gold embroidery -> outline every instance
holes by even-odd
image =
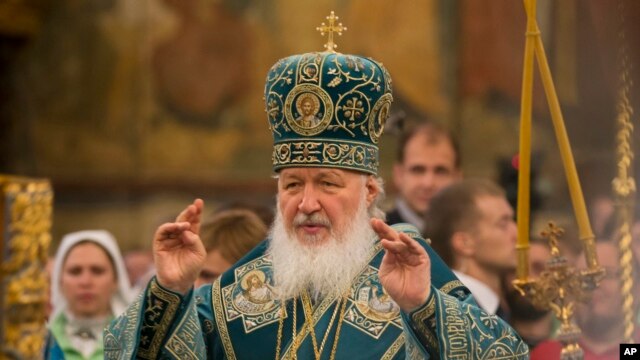
[[[447,283],[440,288],[441,291],[446,294],[449,294],[450,291],[455,288],[464,286],[463,283],[458,280],[454,280]]]
[[[439,347],[437,339],[434,333],[436,329],[435,328],[431,329],[427,326],[427,321],[435,315],[437,294],[433,293],[427,302],[424,307],[415,312],[412,316],[413,321],[415,325],[420,332],[425,338],[428,344],[428,346],[438,352]]]
[[[384,126],[389,116],[389,109],[392,102],[393,98],[391,94],[384,94],[376,103],[373,108],[369,116],[368,125],[369,135],[373,143],[377,144],[384,130]]]
[[[241,318],[245,333],[249,333],[253,331],[278,321],[278,315],[280,307],[280,301],[276,299],[275,293],[272,287],[272,276],[271,261],[267,257],[263,256],[235,269],[235,282],[222,288],[222,301],[227,322]]]
[[[488,315],[476,307],[462,303],[454,296],[448,295],[436,290],[424,306],[411,315],[412,324],[417,333],[425,340],[432,355],[437,354],[446,359],[528,359],[528,350],[525,343],[520,340],[503,321],[493,315]],[[407,357],[412,358],[412,354],[417,351],[412,341],[406,340]],[[458,286],[455,281],[449,283],[444,287],[453,288]],[[437,339],[434,332],[438,321],[440,332]],[[501,335],[496,339],[496,331],[502,323]],[[438,306],[439,312],[435,313]]]
[[[344,168],[353,170],[353,166],[359,166],[373,171],[378,167],[377,150],[375,147],[361,143],[344,140],[314,138],[313,141],[295,141],[278,143],[274,145],[272,156],[273,164],[275,169],[294,163],[298,166],[312,166],[321,164],[328,165],[339,168]]]
[[[317,53],[313,53],[309,54],[302,54],[300,60],[298,64],[297,72],[298,76],[298,83],[313,83],[317,84],[321,83],[322,79],[322,73],[320,72],[320,68],[322,63],[323,57],[318,55]]]
[[[323,144],[316,142],[296,142],[292,143],[293,147],[291,151],[292,158],[288,161],[291,163],[301,163],[310,164],[315,163],[319,164],[321,161],[319,156],[320,156],[322,152],[321,148]]]
[[[150,346],[146,347],[140,346],[137,353],[138,357],[145,359],[156,359],[159,352],[164,338],[177,311],[181,301],[180,296],[163,289],[158,284],[155,278],[150,284],[147,300],[146,308],[144,311],[144,317],[140,343],[148,342]],[[145,337],[148,333],[152,336],[150,340]]]
[[[284,321],[286,314],[286,302],[280,307],[279,321],[277,333],[276,352],[275,360],[280,360],[280,353],[282,341],[282,334],[284,325]],[[292,312],[293,316],[292,333],[292,339],[296,339],[296,328],[297,324],[296,317],[296,298],[292,298],[293,307]]]
[[[422,353],[413,341],[407,341],[406,343],[405,350],[406,354],[405,358],[411,360],[423,360],[424,358],[423,354]]]
[[[286,121],[293,131],[304,136],[311,136],[316,135],[324,131],[331,121],[333,114],[333,104],[329,95],[321,87],[311,84],[300,84],[293,88],[288,94],[284,105]],[[296,114],[292,113],[295,103]]]
[[[498,359],[502,360],[513,359],[529,359],[529,351],[526,345],[523,341],[519,341],[518,347],[514,349],[513,347],[516,337],[511,333],[505,330],[504,330],[502,335],[494,342],[489,343],[488,347],[483,349],[482,345],[479,341],[475,341],[475,358],[482,359]]]
[[[404,223],[399,223],[401,224],[395,224],[391,226],[392,228],[398,232],[403,232],[413,239],[417,241],[422,244],[430,244],[430,240],[425,240],[420,233],[417,228],[413,225],[408,224]]]
[[[125,313],[111,324],[111,326],[106,328],[104,332],[104,355],[105,359],[113,359],[130,358],[134,347],[130,345],[123,349],[123,344],[135,344],[137,340],[137,336],[136,332],[139,321],[140,309],[145,294],[141,293],[133,304],[127,309]]]
[[[205,319],[203,322],[204,326],[203,330],[206,335],[213,333],[214,329],[214,325],[212,321],[208,319]]]
[[[337,296],[332,296],[324,299],[316,309],[313,315],[313,325],[314,327],[323,316],[332,303],[336,301]],[[292,344],[301,344],[305,339],[308,333],[306,328],[307,327],[303,326],[298,336],[294,336],[291,343],[287,348],[284,353],[282,359],[291,358],[295,358],[296,353],[292,353]],[[378,242],[374,246],[367,264],[371,262],[376,255],[382,250],[382,246]],[[367,269],[368,265],[364,268]]]
[[[224,310],[222,302],[221,292],[220,285],[220,279],[217,279],[212,286],[212,302],[214,310],[215,319],[218,330],[219,328],[220,338],[227,358],[231,360],[235,360],[236,358],[235,354],[228,330],[225,318],[224,317]]]
[[[397,338],[387,350],[381,358],[381,360],[388,360],[393,359],[393,358],[404,345],[405,343],[405,334],[401,333]]]
[[[168,340],[166,347],[169,352],[179,359],[198,359],[197,355],[194,351],[196,346],[196,337],[202,337],[202,329],[201,329],[196,316],[190,316],[187,314],[182,320]],[[189,310],[194,311],[194,307]]]
[[[445,295],[441,299],[442,308],[439,316],[440,322],[440,330],[446,332],[446,341],[441,342],[443,345],[442,352],[446,358],[466,359],[470,356],[469,349],[470,345],[469,336],[467,318],[460,310],[458,300],[453,297]]]
[[[311,326],[316,326],[319,321],[325,314],[329,307],[338,299],[336,295],[329,297],[325,298],[320,304],[314,311],[313,316],[313,321]],[[303,326],[300,330],[300,332],[297,336],[289,345],[285,350],[282,359],[290,358],[293,356],[294,358],[296,354],[292,352],[293,350],[292,344],[302,344],[308,334],[308,326]]]
[[[340,301],[336,302],[334,312],[330,320],[319,348],[318,347],[314,327],[311,323],[311,314],[312,310],[311,301],[306,291],[302,296],[302,302],[305,315],[305,325],[309,328],[312,340],[313,348],[316,360],[320,360],[325,345],[339,309],[340,309],[340,315],[338,319],[335,336],[330,356],[330,360],[335,359],[335,354],[337,347],[340,332],[345,313],[348,296],[345,294]]]
[[[401,329],[402,327],[400,316],[400,310],[398,306],[388,295],[381,285],[377,274],[379,270],[369,264],[356,278],[352,286],[351,293],[351,299],[354,305],[350,306],[345,317],[346,322],[359,330],[378,340],[390,323]]]

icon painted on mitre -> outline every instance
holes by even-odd
[[[296,101],[296,108],[298,115],[295,120],[298,125],[303,129],[307,129],[315,127],[320,124],[322,120],[316,116],[320,109],[320,100],[315,94],[309,93],[302,93]]]

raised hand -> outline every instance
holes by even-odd
[[[165,288],[185,295],[193,285],[201,270],[206,256],[206,251],[199,236],[202,214],[204,203],[201,199],[197,199],[178,215],[175,222],[162,224],[156,231],[153,242],[153,250],[158,282]]]
[[[431,282],[430,265],[430,259],[424,248],[416,241],[404,233],[396,231],[379,219],[371,219],[371,225],[381,239],[381,244],[386,251],[379,270],[379,279],[387,292],[404,312],[409,312],[424,304],[429,296]]]

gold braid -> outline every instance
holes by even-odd
[[[280,354],[282,342],[282,336],[284,324],[285,311],[286,303],[284,300],[281,307],[277,337],[276,349],[275,360],[280,360]],[[293,315],[292,339],[296,340],[296,324],[297,326],[296,305],[297,301],[296,298],[293,298],[293,307],[292,311]],[[294,341],[294,345],[292,358],[295,359],[296,357],[297,345]]]
[[[631,227],[633,216],[634,199],[636,190],[635,181],[632,175],[632,162],[634,155],[630,142],[633,129],[633,125],[630,118],[633,110],[629,100],[630,86],[630,66],[625,37],[625,17],[624,0],[619,0],[618,9],[620,16],[620,24],[618,58],[620,72],[617,109],[618,133],[616,137],[617,141],[617,153],[618,157],[617,164],[618,171],[617,176],[612,183],[614,192],[617,197],[619,233],[618,245],[620,254],[619,258],[621,271],[620,276],[625,327],[624,333],[625,339],[629,342],[633,342],[634,324],[635,316],[632,291],[633,287],[633,253],[631,247],[632,238],[631,233]]]
[[[335,355],[337,348],[337,346],[339,339],[340,332],[344,317],[347,303],[347,295],[344,295],[342,301],[343,301],[341,310],[340,314],[340,318],[337,326],[336,333],[330,357],[331,360],[335,359]]]
[[[307,294],[305,293],[302,298],[306,321],[305,322],[309,328],[313,344],[314,351],[316,359],[320,359],[322,353],[328,337],[330,330],[332,327],[339,309],[340,307],[340,300],[336,305],[334,311],[322,341],[319,350],[318,348],[317,341],[313,324],[313,319],[312,314],[311,303],[309,298]]]

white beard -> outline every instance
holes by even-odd
[[[309,236],[301,242],[295,233],[287,231],[279,206],[277,206],[276,217],[271,230],[271,238],[267,252],[271,257],[273,265],[275,289],[280,299],[285,300],[301,295],[305,290],[309,290],[311,295],[321,298],[329,296],[341,296],[350,288],[352,281],[369,261],[371,256],[374,243],[377,236],[370,225],[370,218],[367,208],[366,199],[363,192],[358,209],[353,216],[353,220],[340,234],[336,233],[336,229],[331,226],[329,237],[324,244],[311,244],[318,239],[313,236]],[[328,221],[323,219],[319,213],[315,213],[309,217],[299,213],[293,223],[309,219],[320,221]],[[306,246],[303,242],[310,243]]]

